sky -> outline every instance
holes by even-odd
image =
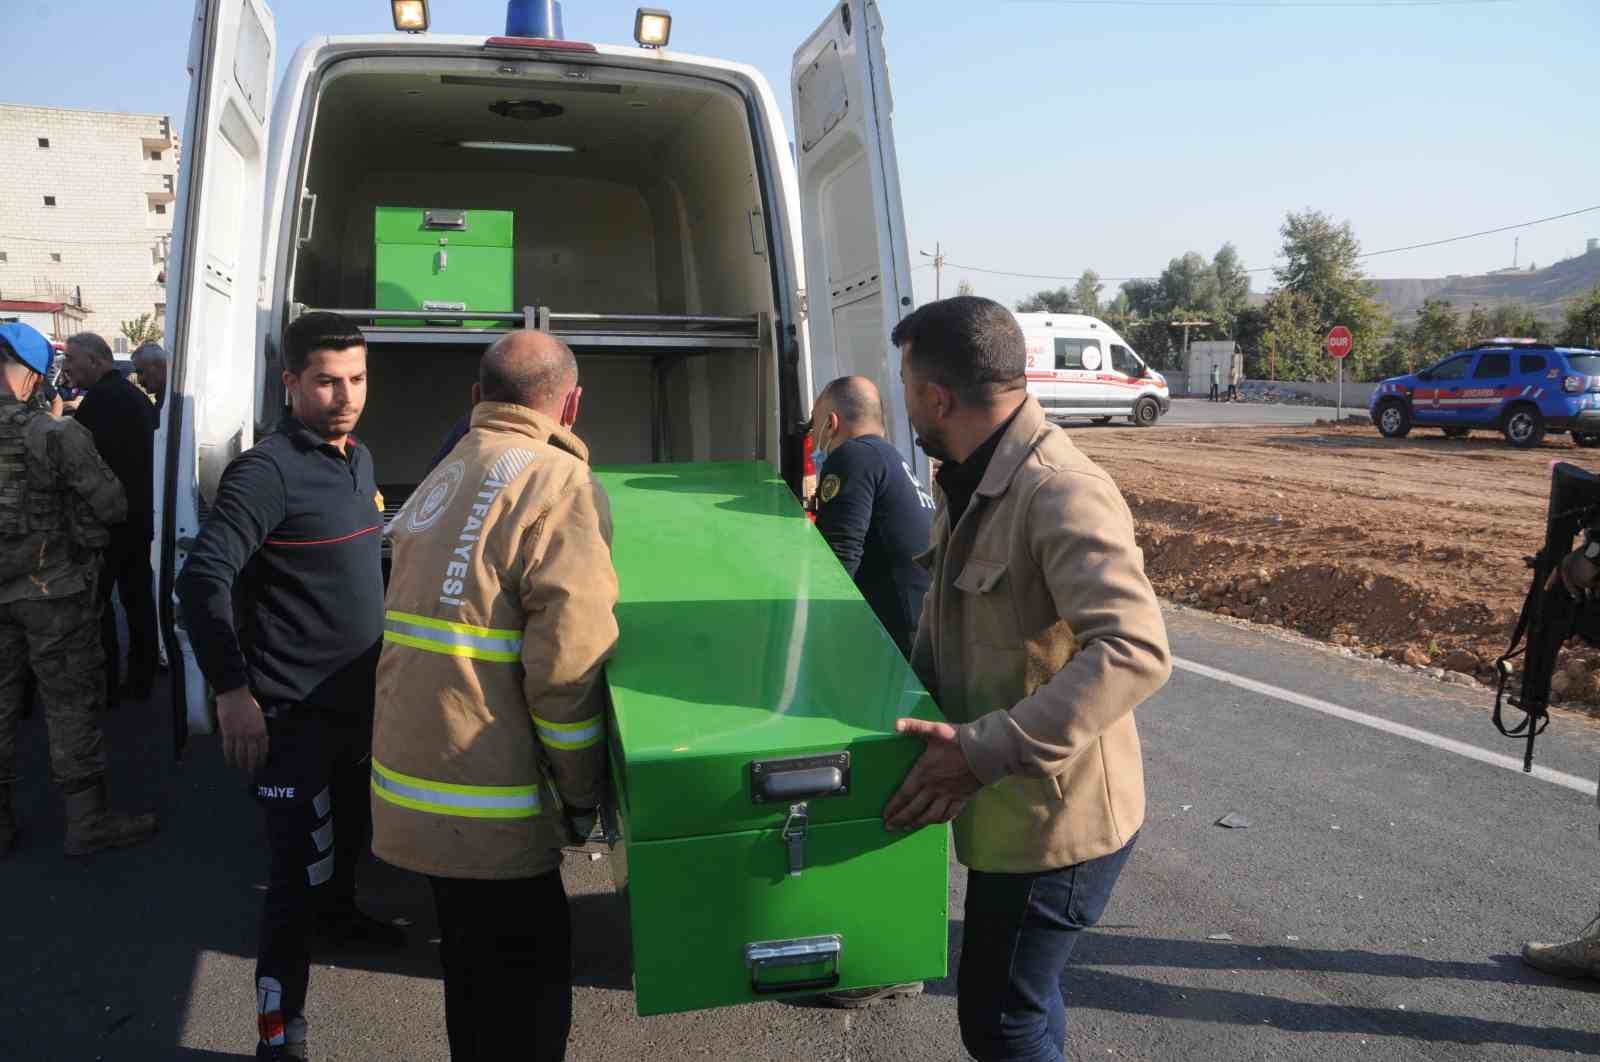
[[[895,104],[894,127],[918,301],[935,295],[930,253],[942,246],[946,296],[962,281],[1006,303],[1092,268],[1108,279],[1158,274],[1170,259],[1192,249],[1208,257],[1230,240],[1267,291],[1286,211],[1313,208],[1350,222],[1368,252],[1430,241],[1600,205],[1600,1],[1574,0],[880,0]],[[9,0],[8,39],[9,62],[0,102],[161,113],[181,123],[187,94],[185,58],[194,5],[189,1]],[[753,64],[772,82],[787,114],[792,52],[828,12],[819,0],[651,0],[674,11],[673,48]],[[1578,217],[1454,244],[1370,259],[1368,275],[1417,277],[1479,273],[1512,265],[1513,237],[1520,237],[1520,265],[1544,264],[1579,253],[1600,228],[1599,210]],[[316,34],[392,32],[387,0],[276,0],[279,71],[300,42]],[[563,17],[571,40],[630,43],[634,5],[606,0],[566,0]],[[432,0],[435,32],[493,35],[504,27],[503,0]],[[1027,279],[978,270],[1046,275]]]

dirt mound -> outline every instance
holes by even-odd
[[[1119,481],[1133,513],[1151,580],[1163,597],[1228,616],[1290,628],[1312,637],[1417,666],[1460,672],[1490,683],[1527,589],[1529,574],[1523,559],[1542,542],[1551,459],[1584,460],[1565,441],[1533,451],[1515,451],[1484,439],[1446,440],[1425,435],[1402,441],[1384,440],[1370,427],[1327,427],[1207,430],[1185,434],[1126,431],[1078,433],[1075,440]],[[1556,691],[1571,702],[1600,706],[1600,653],[1576,645],[1565,652]]]

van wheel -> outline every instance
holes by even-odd
[[[1535,448],[1542,442],[1546,432],[1544,418],[1536,406],[1523,404],[1512,407],[1506,414],[1503,425],[1503,431],[1508,442],[1515,448]]]
[[[1380,432],[1384,437],[1394,439],[1404,438],[1411,430],[1411,418],[1410,411],[1404,403],[1399,401],[1389,401],[1380,406],[1375,419]]]
[[[1091,419],[1091,423],[1098,426],[1102,426],[1110,423],[1113,418],[1109,417],[1095,417]]]
[[[1600,434],[1573,432],[1572,437],[1574,441],[1579,447],[1588,448],[1600,447]]]
[[[1158,403],[1152,398],[1146,397],[1138,400],[1134,405],[1131,418],[1133,424],[1140,427],[1148,427],[1154,425],[1159,418],[1160,412]]]

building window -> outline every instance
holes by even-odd
[[[52,263],[60,263],[62,260],[62,254],[59,252],[50,252],[50,259]]]
[[[162,151],[151,151],[149,154],[149,161],[161,161],[162,157]]]
[[[56,197],[51,195],[47,195],[43,197],[44,206],[49,207],[55,207],[57,204]]]
[[[120,335],[113,338],[113,349],[115,353],[127,353],[128,349],[128,341],[126,337]]]
[[[0,263],[4,263],[8,262],[8,256],[7,252],[0,251]]]
[[[50,140],[45,137],[39,137],[37,140],[38,147],[42,149],[48,149],[50,146]]]
[[[167,306],[165,302],[158,302],[154,304],[154,313],[158,324],[162,321],[166,314],[166,310]]]
[[[162,203],[156,203],[153,208],[156,215],[166,215],[166,204]]]

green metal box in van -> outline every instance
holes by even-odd
[[[512,211],[395,207],[376,207],[374,227],[375,309],[512,312],[513,308],[514,254]],[[467,322],[468,327],[490,327],[493,321]],[[423,324],[419,320],[391,324]]]
[[[613,874],[630,918],[637,1010],[646,1015],[943,977],[947,969],[948,830],[942,826],[907,832],[887,832],[880,812],[921,751],[921,742],[894,734],[897,717],[940,718],[936,706],[784,483],[762,462],[647,465],[598,469],[614,515],[614,559],[620,583],[618,653],[607,666],[613,796]]]

